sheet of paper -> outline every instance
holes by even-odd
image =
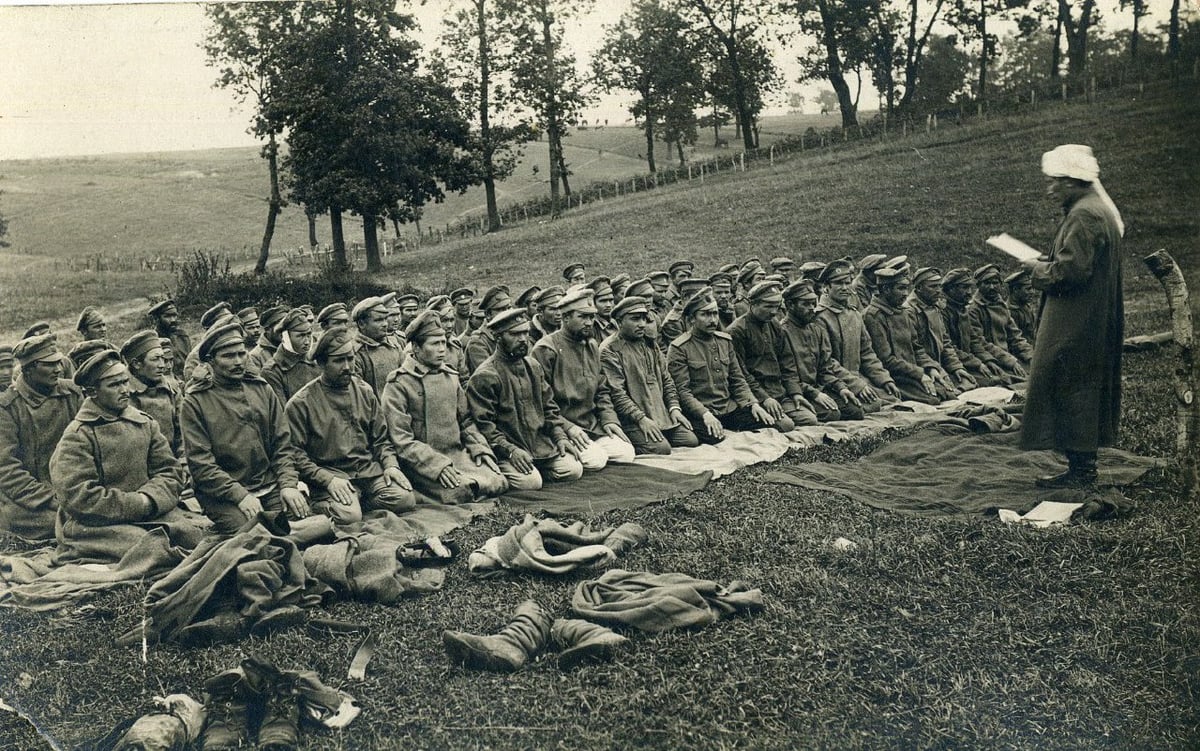
[[[1033,260],[1040,258],[1042,254],[1038,250],[1011,236],[1006,233],[990,237],[985,242],[1020,261]]]

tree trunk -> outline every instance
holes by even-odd
[[[1136,61],[1138,53],[1139,35],[1139,26],[1142,8],[1140,0],[1133,1],[1133,25],[1131,34],[1130,49],[1130,53],[1131,59]]]
[[[1063,23],[1067,41],[1068,67],[1068,77],[1075,83],[1083,80],[1087,62],[1087,46],[1088,36],[1093,20],[1093,12],[1096,0],[1085,0],[1081,8],[1080,16],[1077,21],[1071,18],[1069,5],[1066,0],[1059,0],[1060,15]]]
[[[646,156],[648,167],[650,173],[655,173],[656,169],[654,149],[654,119],[651,113],[647,112],[645,118],[644,131],[646,142]]]
[[[557,217],[560,213],[560,195],[559,188],[561,155],[559,151],[561,146],[557,108],[557,88],[554,80],[555,60],[550,16],[547,12],[542,18],[543,43],[545,47],[545,64],[550,80],[546,81],[546,113],[549,148],[551,201],[551,217]]]
[[[1178,79],[1178,66],[1181,52],[1180,31],[1180,0],[1173,0],[1168,27],[1168,57],[1170,62],[1172,78]]]
[[[351,267],[348,262],[345,241],[343,232],[342,211],[340,207],[330,207],[331,240],[333,255],[333,264],[337,270],[347,270]]]
[[[829,80],[837,96],[842,117],[842,128],[857,126],[857,109],[851,97],[849,87],[845,79],[836,34],[836,16],[829,6],[828,0],[818,0],[818,8],[821,16],[823,30],[822,37]]]
[[[282,201],[279,186],[279,180],[277,159],[278,147],[274,132],[270,132],[268,138],[268,143],[264,150],[268,164],[270,184],[270,193],[268,213],[264,234],[256,264],[253,272],[260,275],[266,272],[270,249],[277,217],[281,210]]]
[[[571,193],[569,181],[569,171],[565,162],[564,153],[560,139],[557,151],[558,155],[559,175],[563,190],[564,197],[569,200]]]
[[[308,227],[308,237],[310,250],[315,248],[319,245],[316,231],[316,216],[312,213],[306,211],[306,216]]]
[[[729,61],[733,87],[734,101],[736,112],[737,124],[740,129],[744,150],[750,151],[754,149],[753,135],[747,125],[751,119],[745,88],[745,81],[741,70],[736,37],[732,34],[722,35]]]
[[[480,126],[480,134],[484,172],[483,180],[486,200],[488,232],[496,232],[502,227],[497,203],[493,145],[490,124],[490,48],[488,42],[486,19],[486,0],[476,0],[475,4],[477,25],[478,51],[480,63],[480,100],[479,104]]]
[[[1200,381],[1200,358],[1197,353],[1187,287],[1182,273],[1173,258],[1164,250],[1160,250],[1143,259],[1146,265],[1163,286],[1172,318],[1173,339],[1178,347],[1174,373],[1177,425],[1176,447],[1186,487],[1193,498],[1200,490],[1200,454],[1195,450],[1200,443],[1200,400],[1197,393],[1197,386]]]
[[[367,272],[372,273],[382,272],[383,267],[378,240],[378,220],[376,215],[369,213],[363,213],[364,243],[367,260]]]
[[[1061,5],[1056,20],[1053,44],[1051,50],[1050,73],[1050,79],[1058,79],[1060,75],[1061,59],[1061,42],[1063,27],[1063,19]]]
[[[986,96],[987,72],[989,57],[989,47],[987,33],[987,0],[980,0],[980,15],[979,30],[981,41],[981,50],[979,62],[979,74],[977,100],[981,102],[985,100]]]
[[[676,148],[680,165],[680,167],[686,166],[686,162],[681,140],[675,142]]]

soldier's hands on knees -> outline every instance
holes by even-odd
[[[638,426],[645,437],[647,441],[654,443],[663,442],[665,438],[662,432],[654,421],[647,416],[639,421]]]
[[[557,442],[557,446],[560,456],[565,456],[569,454],[578,460],[580,457],[580,450],[577,443],[569,439],[562,439]]]
[[[922,376],[920,381],[922,389],[928,394],[935,395],[936,391],[933,378],[927,374]]]
[[[1012,374],[1018,379],[1025,379],[1027,376],[1027,372],[1019,363],[1015,363],[1012,369]]]
[[[822,392],[823,393],[818,393],[815,399],[817,405],[828,410],[837,410],[838,408],[837,401],[827,394]]]
[[[440,472],[438,478],[439,483],[444,487],[450,489],[458,488],[461,484],[462,480],[461,475],[457,468],[450,464]]]
[[[887,393],[893,397],[898,399],[902,396],[899,389],[894,382],[889,382],[884,388]]]
[[[718,440],[723,440],[725,434],[723,426],[715,416],[706,411],[702,419],[706,431],[710,435]]]
[[[406,490],[412,490],[412,484],[399,468],[393,467],[385,469],[384,474],[385,480],[388,484],[398,486]]]
[[[615,424],[607,424],[602,427],[607,436],[632,444],[631,442],[619,425]]]
[[[776,420],[784,418],[784,411],[781,404],[774,397],[768,397],[760,406],[773,418],[772,422]]]
[[[840,390],[839,394],[845,401],[855,406],[861,407],[862,404],[859,398],[849,388]]]
[[[857,395],[858,401],[856,402],[860,405],[865,402],[872,402],[878,400],[878,394],[872,386],[866,385]]]
[[[498,474],[501,472],[495,459],[491,455],[485,454],[481,454],[474,457],[475,466],[485,466],[494,472]]]
[[[532,460],[532,456],[527,450],[517,448],[513,450],[509,457],[509,462],[519,471],[526,474],[531,473],[534,469],[534,465]],[[560,452],[561,450],[561,444],[566,442],[560,442]]]
[[[292,488],[288,488],[280,491],[280,495],[285,509],[289,517],[293,519],[302,519],[310,516],[310,511],[308,503],[304,496],[298,489]]]
[[[340,505],[347,506],[351,505],[357,498],[357,490],[347,478],[336,477],[326,486],[331,498]]]
[[[567,431],[567,437],[573,445],[576,450],[573,454],[578,458],[578,452],[587,448],[592,442],[590,438],[584,430],[577,426],[571,426]]]
[[[768,425],[774,425],[777,419],[760,404],[756,404],[751,406],[751,414],[757,421],[762,422]]]
[[[691,428],[691,424],[690,423],[680,408],[675,408],[670,410],[670,415],[673,420],[675,425],[682,427]]]
[[[263,508],[260,499],[253,494],[249,494],[237,504],[239,509],[249,518],[251,519],[263,512]]]

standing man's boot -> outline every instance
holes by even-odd
[[[1096,452],[1083,452],[1067,451],[1068,468],[1065,472],[1055,475],[1038,478],[1035,483],[1037,487],[1047,489],[1082,489],[1094,487],[1098,481],[1097,460]]]
[[[516,671],[544,648],[549,638],[551,627],[551,618],[540,605],[530,599],[518,605],[509,624],[497,634],[485,636],[447,630],[443,636],[444,646],[452,660],[472,668],[504,672]]]
[[[568,670],[585,663],[610,661],[618,650],[628,644],[628,639],[604,626],[579,619],[558,619],[553,622],[551,634],[553,643],[561,650],[558,660],[558,667],[563,670]]]

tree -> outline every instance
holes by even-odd
[[[793,91],[788,93],[788,101],[789,111],[799,113],[802,111],[806,102],[806,98],[801,92]]]
[[[270,183],[266,224],[254,273],[265,273],[277,217],[284,205],[280,190],[277,137],[282,133],[282,125],[271,113],[282,63],[280,50],[283,40],[296,31],[296,6],[289,3],[243,3],[239,4],[207,4],[204,9],[210,24],[203,47],[210,65],[218,68],[219,74],[215,86],[230,89],[239,101],[251,100],[256,108],[249,133],[267,140],[261,151],[262,157],[267,160]]]
[[[761,110],[762,95],[778,82],[778,75],[766,47],[755,37],[761,25],[761,14],[765,11],[764,4],[755,0],[676,0],[680,9],[697,22],[706,31],[717,51],[712,77],[714,97],[726,100],[741,130],[744,149],[751,150],[756,148],[754,129],[757,112]],[[758,110],[753,109],[756,96],[759,102]]]
[[[534,137],[533,131],[526,118],[517,117],[508,124],[496,124],[496,118],[515,115],[511,89],[506,83],[511,56],[511,39],[506,34],[495,4],[486,0],[468,0],[467,6],[459,9],[447,17],[441,39],[446,51],[439,61],[455,84],[475,123],[470,149],[479,162],[485,191],[489,231],[498,231],[501,226],[496,193],[496,183],[509,177],[516,167],[519,146]]]
[[[831,90],[825,89],[820,92],[818,96],[818,104],[820,105],[822,114],[836,110],[839,108],[840,101],[837,93]]]
[[[534,113],[536,127],[548,137],[552,216],[557,216],[560,209],[560,194],[570,197],[569,174],[563,149],[563,140],[567,126],[577,123],[582,110],[590,100],[576,72],[574,56],[564,49],[561,20],[582,8],[580,4],[561,0],[497,0],[497,12],[508,21],[507,33],[512,34],[514,49],[522,52],[513,56],[512,69],[514,96]]]
[[[1130,37],[1129,53],[1131,59],[1136,60],[1138,56],[1138,52],[1140,32],[1139,28],[1141,18],[1148,15],[1149,11],[1146,0],[1120,0],[1120,7],[1123,9],[1130,9],[1133,17],[1133,25]]]
[[[1072,15],[1072,0],[1058,0],[1059,15],[1067,41],[1068,77],[1076,81],[1081,80],[1087,64],[1087,53],[1088,37],[1092,26],[1098,18],[1095,0],[1085,0],[1080,4],[1078,18]]]
[[[654,142],[657,131],[669,143],[677,144],[682,162],[682,143],[695,143],[696,134],[695,110],[701,99],[703,90],[703,72],[697,57],[699,53],[688,33],[689,26],[676,12],[663,6],[656,0],[639,0],[607,33],[593,60],[596,81],[604,91],[627,90],[638,93],[639,99],[629,110],[635,119],[640,119],[646,140],[646,156],[650,173],[656,172]]]
[[[952,106],[960,96],[969,89],[970,70],[972,66],[971,56],[959,48],[956,37],[935,35],[930,39],[921,70],[917,90],[911,101],[911,106],[914,111],[922,112],[938,111]]]
[[[801,81],[826,79],[833,87],[833,92],[825,91],[821,95],[832,97],[832,102],[822,98],[822,111],[841,110],[843,128],[857,125],[857,96],[852,96],[846,76],[851,72],[856,74],[871,57],[871,36],[869,30],[872,24],[871,4],[859,0],[836,2],[829,0],[794,0],[783,7],[796,15],[802,33],[814,39],[818,43],[798,58],[802,68]]]
[[[402,223],[413,219],[424,204],[444,200],[444,190],[463,191],[480,180],[477,168],[467,152],[469,130],[449,83],[419,72],[418,45],[408,34],[414,27],[412,17],[394,12],[391,0],[341,0],[336,4],[312,7],[308,24],[286,42],[286,64],[274,114],[287,126],[288,153],[285,159],[291,196],[307,207],[325,207],[329,210],[336,265],[347,267],[341,215],[346,211],[362,216],[368,271],[381,270],[377,228],[388,218]]]
[[[5,248],[10,247],[10,244],[6,238],[7,238],[9,227],[8,220],[2,215],[0,215],[0,248]],[[2,196],[3,192],[0,192],[0,196]]]
[[[988,27],[989,20],[1002,20],[1004,16],[1015,10],[1028,7],[1030,0],[954,0],[946,12],[946,21],[960,32],[964,41],[977,43],[979,47],[977,62],[977,83],[975,95],[978,99],[986,99],[989,67],[996,54],[998,38]]]

